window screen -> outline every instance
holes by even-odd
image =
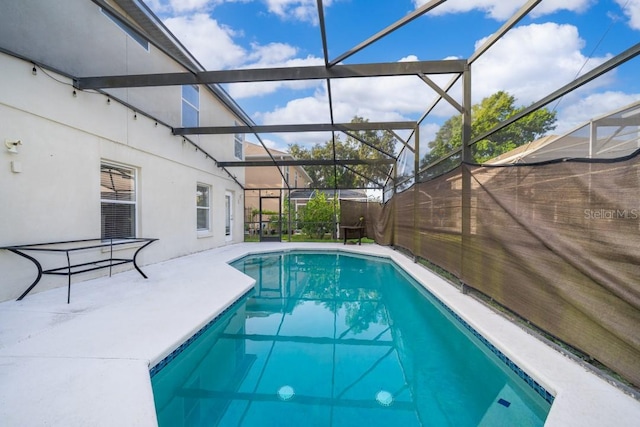
[[[234,154],[236,158],[242,160],[243,158],[243,150],[244,134],[235,134],[234,137]],[[236,123],[236,126],[238,126],[238,123]]]
[[[205,185],[197,185],[196,196],[197,231],[201,231],[210,230],[210,187]]]
[[[182,86],[182,127],[199,127],[199,90],[197,86],[193,85]]]

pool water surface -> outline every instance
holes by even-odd
[[[166,360],[152,369],[152,382],[159,426],[397,426],[542,426],[550,408],[549,393],[530,388],[531,379],[504,363],[504,357],[461,323],[438,301],[392,262],[384,259],[333,252],[312,253],[293,251],[246,256],[231,265],[257,280],[255,290],[210,324]]]

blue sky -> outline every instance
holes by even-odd
[[[543,0],[533,11],[472,66],[472,90],[474,103],[499,90],[505,90],[516,97],[518,105],[528,105],[640,41],[640,0]],[[316,65],[324,64],[316,0],[145,0],[150,7],[208,70]],[[386,62],[466,58],[524,4],[525,0],[448,0],[433,10],[346,60],[345,63]],[[337,122],[346,122],[356,115],[375,121],[396,120],[414,120],[421,116],[436,94],[415,76],[371,79],[346,79],[333,82],[334,116]],[[224,87],[258,124],[325,123],[330,121],[326,86],[323,81],[305,82],[237,84]],[[329,56],[333,59],[422,5],[428,0],[324,0]],[[568,130],[583,122],[640,99],[640,58],[636,58],[549,107],[558,110],[558,132]],[[328,135],[308,134],[263,135],[269,145],[281,149],[294,142],[306,144],[328,140]],[[423,123],[422,137],[428,141],[442,122],[455,112],[444,105]],[[444,86],[451,76],[432,76],[433,80]],[[452,96],[460,100],[460,89],[453,87]]]

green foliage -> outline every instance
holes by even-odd
[[[322,239],[325,233],[333,230],[336,220],[339,215],[339,203],[337,199],[327,199],[326,195],[322,192],[317,192],[309,201],[302,211],[301,219],[302,229],[306,235]]]
[[[556,113],[544,108],[535,111],[486,139],[480,141],[473,146],[473,156],[475,162],[482,163],[519,146],[537,139],[556,127]],[[503,91],[500,91],[482,100],[479,104],[472,106],[472,139],[490,130],[501,122],[521,112],[526,107],[515,107],[516,98]],[[421,166],[424,167],[430,163],[443,157],[461,146],[462,136],[462,115],[457,115],[446,121],[437,133],[435,139],[429,143],[430,152],[422,159]]]
[[[366,144],[351,136],[347,136],[344,140],[340,139],[340,135],[336,135],[335,144],[331,140],[324,143],[315,144],[310,150],[297,144],[289,145],[289,152],[294,157],[301,160],[318,159],[334,160],[334,149],[336,159],[387,159],[391,158],[376,149],[395,156],[396,138],[389,132],[370,130],[366,131],[351,132]],[[373,181],[380,184],[384,182],[390,169],[389,165],[353,165],[349,167],[353,172],[342,166],[306,166],[305,168],[311,179],[311,187],[322,188],[355,188],[373,186]],[[352,119],[350,123],[365,123],[369,121],[357,116]]]

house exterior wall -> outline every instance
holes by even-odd
[[[257,190],[249,191],[251,189],[270,189],[261,193],[263,197],[272,194],[276,196],[281,192],[273,189],[283,189],[281,202],[284,203],[287,196],[287,187],[277,167],[247,167],[245,170],[246,189],[245,206],[245,212],[252,212],[259,209],[259,196]],[[306,174],[302,171],[300,167],[290,167],[290,181],[289,185],[294,188],[295,173],[298,173],[298,187],[305,188],[310,184]],[[263,199],[262,210],[278,212],[278,201],[275,199]],[[245,215],[245,221],[251,216]],[[285,174],[284,170],[281,171]]]
[[[279,167],[246,167],[245,172],[246,188],[281,188],[286,187],[283,183],[283,179],[279,171]]]
[[[257,220],[251,216],[251,212],[259,209],[260,196],[278,196],[282,193],[281,200],[282,204],[287,196],[287,186],[282,176],[287,176],[287,168],[289,177],[289,185],[292,189],[299,188],[308,188],[310,181],[308,175],[301,166],[277,167],[273,167],[249,167],[245,168],[245,187],[247,190],[245,193],[245,219],[247,222]],[[245,154],[246,160],[270,161],[271,159],[262,146],[253,143],[245,142]],[[277,199],[263,199],[262,204],[263,211],[278,211],[278,203]],[[277,159],[292,159],[290,154],[276,150],[272,150],[272,155]],[[260,194],[257,189],[265,189]],[[275,189],[281,189],[284,191],[278,191]]]
[[[84,0],[66,0],[62,2],[53,2],[46,0],[31,0],[27,2],[8,2],[2,6],[0,17],[0,46],[38,63],[45,64],[75,77],[155,73],[166,73],[185,72],[185,68],[150,43],[146,50],[106,16],[95,3]],[[161,121],[176,127],[181,126],[181,87],[177,86],[105,89],[105,91]],[[233,115],[204,87],[200,87],[200,123],[207,126],[229,126],[235,124]],[[196,137],[207,147],[207,151],[215,158],[233,159],[233,135],[203,135]]]
[[[33,76],[31,61],[0,53],[0,188],[0,246],[95,238],[101,237],[100,162],[110,162],[135,168],[137,175],[137,236],[161,239],[139,253],[138,264],[145,265],[243,240],[243,189],[210,159],[181,137],[172,135],[170,126],[180,127],[181,93],[180,87],[134,89],[119,89],[118,94],[132,109],[101,93],[77,90],[74,97],[71,78],[39,67]],[[54,2],[37,0],[26,2],[8,2],[0,15],[0,47],[48,67],[78,76],[142,72],[185,71],[162,52],[150,46],[147,56],[134,53],[140,46],[102,14],[94,3],[77,0]],[[0,301],[16,298],[34,280],[36,269],[32,263],[3,249],[0,253]],[[200,87],[200,124],[205,125],[232,125],[237,118],[210,93]],[[234,160],[233,135],[213,136],[193,138],[197,144],[219,160]],[[200,183],[211,187],[210,232],[196,231],[196,187]],[[66,285],[66,277],[44,276],[33,292]],[[232,194],[233,223],[230,237],[225,234],[225,196]],[[5,140],[21,140],[17,153],[12,153],[4,147]],[[61,265],[60,261],[45,257],[44,268]],[[94,276],[89,273],[73,276],[73,284]],[[244,172],[240,169],[233,171],[239,181],[244,183]]]

